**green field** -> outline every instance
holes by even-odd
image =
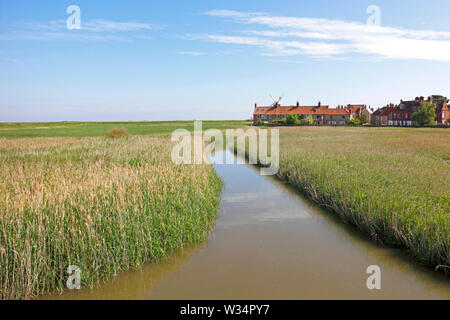
[[[377,242],[389,245],[403,247],[419,262],[447,273],[450,267],[450,168],[450,129],[331,127],[297,127],[295,128],[280,128],[280,166],[279,177],[305,193],[314,201],[338,215],[345,221],[355,226]]]
[[[171,133],[174,129],[183,128],[192,131],[194,126],[193,121],[153,121],[151,122],[59,122],[37,123],[0,123],[0,137],[8,137],[12,138],[25,137],[73,137],[96,136],[104,136],[107,132],[113,128],[125,128],[131,135],[145,135],[161,133]],[[250,121],[244,121],[231,120],[227,121],[203,121],[202,125],[205,130],[211,128],[217,129],[234,128],[249,125]]]

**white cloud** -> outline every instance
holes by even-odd
[[[15,32],[4,34],[0,34],[0,41],[28,40],[33,41],[95,41],[99,42],[114,41],[120,41],[127,42],[131,41],[130,37],[122,36],[118,36],[110,34],[91,34],[72,32]]]
[[[360,22],[314,18],[275,16],[262,13],[252,13],[227,10],[212,10],[204,13],[210,16],[226,18],[230,18],[234,21],[246,25],[255,25],[267,28],[263,30],[242,30],[241,32],[250,36],[206,35],[194,36],[190,38],[223,43],[236,44],[259,47],[265,50],[260,54],[274,56],[303,55],[317,57],[340,57],[352,54],[367,54],[389,59],[418,59],[442,61],[450,61],[450,32],[446,32],[430,30],[414,30],[399,28],[367,25]]]
[[[149,30],[160,29],[160,27],[158,26],[146,23],[124,22],[114,22],[114,21],[95,19],[97,20],[92,20],[81,24],[82,30],[97,32],[127,32],[134,31]]]
[[[246,18],[252,16],[259,15],[263,15],[263,13],[255,12],[254,13],[248,12],[241,12],[230,10],[210,10],[204,13],[211,16],[225,17],[242,18]]]
[[[206,35],[201,35],[191,36],[190,39],[195,40],[201,40],[229,44],[236,44],[254,46],[260,47],[269,50],[262,53],[262,55],[273,56],[281,56],[305,54],[323,57],[329,57],[347,50],[345,44],[337,44],[322,42],[311,42],[289,41],[279,41],[261,38],[251,37],[230,36],[212,35],[204,34]]]
[[[47,40],[51,41],[55,40],[76,41],[80,40],[89,41],[128,41],[135,39],[149,40],[151,37],[145,34],[139,33],[157,29],[161,29],[161,27],[148,23],[126,22],[121,22],[99,19],[95,19],[84,22],[82,19],[80,30],[67,30],[65,20],[55,20],[48,22],[28,22],[14,25],[14,29],[9,32],[0,33],[0,40]]]
[[[179,51],[181,52],[177,52],[177,54],[182,55],[201,56],[206,55],[208,54],[206,52],[190,51]]]
[[[125,32],[145,30],[149,30],[160,29],[160,27],[152,24],[147,23],[125,22],[120,22],[108,20],[98,19],[95,19],[86,21],[81,20],[81,30],[85,31],[96,32]],[[37,30],[58,31],[56,30],[66,29],[66,20],[54,20],[49,22],[43,23],[42,22],[32,23],[28,22],[18,26],[19,28],[23,27],[27,29]]]

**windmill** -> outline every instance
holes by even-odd
[[[274,98],[270,93],[269,95],[271,98],[273,102],[272,105],[274,107],[278,106],[284,95],[283,93],[276,101]]]

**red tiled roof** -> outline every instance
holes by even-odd
[[[314,114],[327,115],[347,115],[351,113],[350,109],[344,108],[330,108],[327,106],[322,106],[318,108],[316,107],[314,110]]]
[[[327,115],[347,115],[351,113],[350,109],[344,108],[340,109],[336,108],[329,108],[329,106],[319,106],[294,106],[260,107],[256,107],[254,110],[254,114],[280,115],[295,114],[306,114]]]
[[[254,110],[254,114],[266,113],[268,110],[272,108],[273,107],[256,107]]]
[[[363,109],[367,108],[366,107],[366,105],[362,104],[358,104],[350,105],[350,104],[346,107],[351,108],[352,112],[354,109],[355,111],[362,108]]]
[[[382,108],[385,110],[381,110],[381,114],[379,115],[384,116],[388,116],[390,113],[395,107],[396,106],[389,106]]]

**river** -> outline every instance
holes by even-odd
[[[450,299],[450,282],[441,275],[417,264],[397,249],[383,247],[371,241],[340,221],[330,213],[320,208],[284,183],[272,177],[261,176],[257,167],[246,165],[215,165],[216,170],[225,183],[218,218],[207,242],[181,250],[159,262],[146,264],[139,270],[124,271],[96,289],[66,290],[63,294],[41,297],[45,299]],[[369,290],[365,284],[369,275],[365,271],[369,265],[378,265],[381,270],[381,290]]]

